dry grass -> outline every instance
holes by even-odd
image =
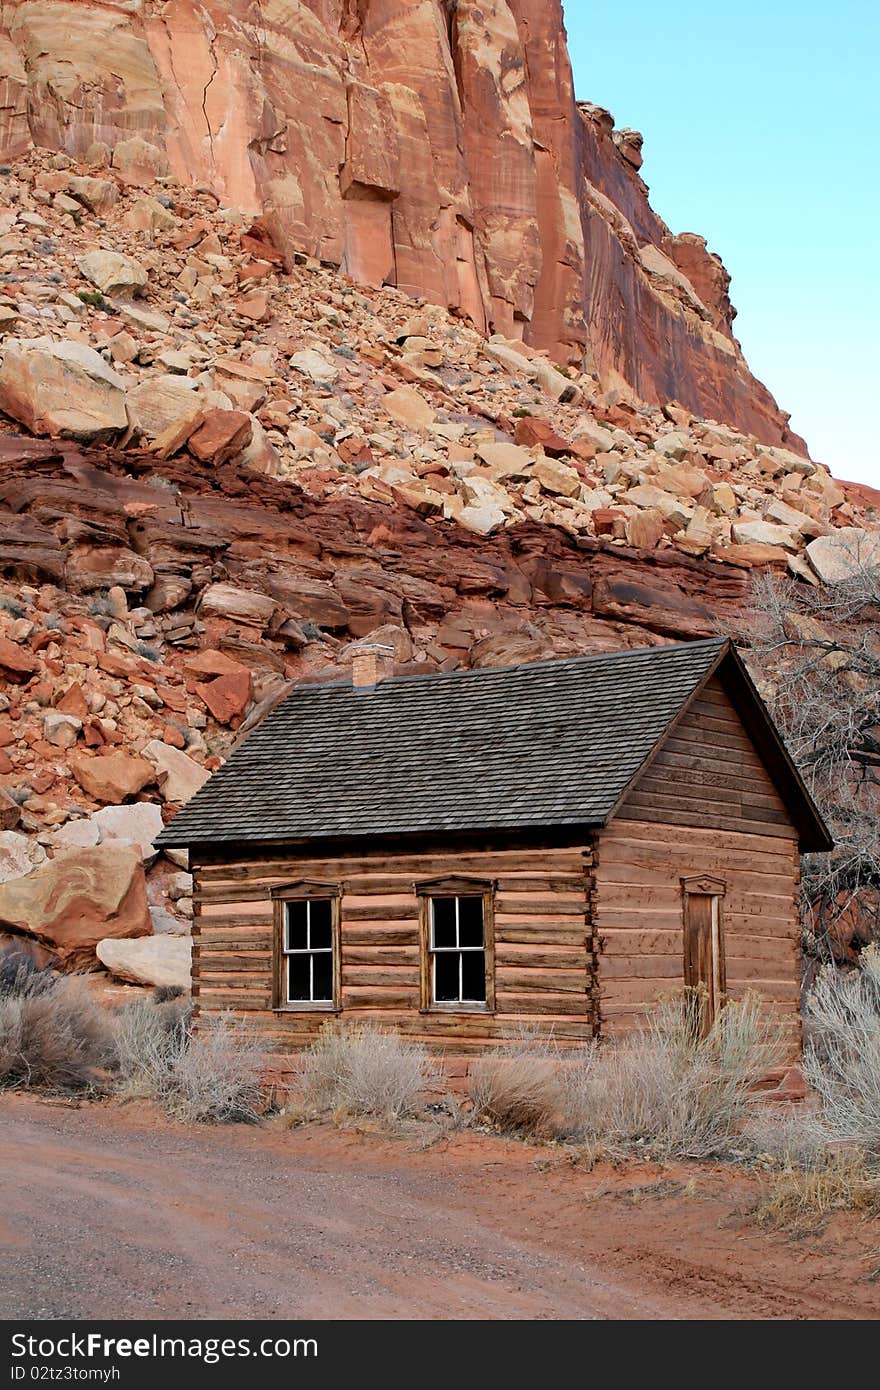
[[[778,1029],[766,1019],[760,1001],[752,995],[724,1007],[706,1038],[700,1038],[693,1022],[693,998],[677,996],[660,1003],[642,1029],[612,1045],[587,1051],[576,1064],[563,1070],[565,1136],[610,1153],[647,1153],[655,1157],[703,1159],[727,1154],[738,1144],[747,1115],[760,1102],[755,1087],[780,1060],[783,1043]]]
[[[880,1217],[880,1167],[867,1163],[864,1155],[858,1151],[831,1154],[815,1167],[805,1168],[790,1166],[766,1179],[763,1192],[751,1214],[762,1227],[774,1229],[787,1229],[794,1232],[812,1232],[821,1227],[830,1215],[837,1212],[852,1212],[869,1219]]]
[[[300,1076],[302,1107],[313,1113],[339,1112],[351,1115],[374,1115],[393,1121],[416,1114],[427,1089],[438,1084],[437,1072],[422,1046],[368,1024],[355,1025],[334,1021],[324,1026],[317,1040],[303,1055]]]
[[[201,1022],[197,1033],[190,1032],[191,1006],[178,1000],[159,1003],[138,1002],[121,1010],[118,1022],[117,1051],[121,1094],[129,1098],[138,1097],[156,1100],[172,1117],[188,1123],[256,1122],[267,1108],[262,1077],[263,1059],[260,1042],[241,1022],[224,1015]]]
[[[811,1032],[804,1054],[804,1069],[807,1080],[819,1098],[822,1123],[830,1142],[852,1142],[880,1156],[880,952],[874,945],[862,953],[859,970],[845,972],[828,966],[822,971],[807,1002],[807,1017]]]
[[[498,1129],[545,1137],[558,1133],[562,1125],[563,1090],[559,1062],[551,1056],[531,1053],[524,1049],[519,1051],[508,1050],[478,1058],[469,1068],[468,1091],[473,1107],[473,1118],[478,1122],[491,1124]]]
[[[107,1069],[114,1060],[114,1031],[111,1017],[94,1002],[85,980],[79,976],[62,977],[20,966],[14,975],[5,976],[0,994],[0,1087],[18,1087],[58,1092],[106,1089],[108,1078]]]

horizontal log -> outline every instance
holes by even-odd
[[[577,899],[560,896],[543,898],[533,898],[499,897],[495,904],[495,921],[511,917],[524,916],[535,918],[544,916],[552,918],[567,917],[584,917],[586,906],[583,896]]]
[[[587,932],[583,923],[578,927],[571,925],[571,918],[567,921],[544,921],[536,923],[515,920],[508,922],[499,922],[496,918],[495,929],[496,946],[518,944],[543,943],[583,948],[587,940]]]
[[[756,815],[751,816],[746,826],[742,817],[729,816],[711,813],[701,808],[695,808],[691,811],[677,810],[667,806],[657,807],[658,818],[668,825],[709,827],[722,831],[740,831],[747,827],[757,832],[760,818]],[[625,803],[617,814],[620,819],[644,819],[645,806],[641,805],[630,807]],[[771,832],[776,836],[783,828],[774,824]],[[797,839],[797,831],[791,826],[790,837],[793,841]]]
[[[335,881],[366,874],[394,875],[399,874],[426,878],[456,875],[495,876],[513,872],[578,874],[583,871],[583,854],[591,848],[586,844],[572,848],[556,849],[452,851],[444,854],[383,855],[319,858],[298,858],[293,850],[288,857],[278,852],[266,857],[251,856],[217,865],[198,865],[199,878],[206,883],[219,880],[247,878],[255,873],[284,882],[306,879]]]
[[[580,949],[541,943],[500,943],[496,941],[495,957],[496,971],[523,966],[530,968],[575,969],[586,969],[590,958],[585,945],[581,944]]]
[[[396,990],[410,990],[415,994],[419,988],[419,978],[418,965],[352,965],[343,960],[342,971],[343,994],[351,989],[362,987],[375,989],[387,987]]]
[[[610,826],[600,832],[600,844],[605,847],[621,837],[627,841],[646,842],[651,844],[681,846],[681,833],[674,828],[648,823],[630,822],[624,827],[613,821]],[[687,837],[689,850],[703,844],[714,849],[747,851],[757,855],[770,852],[763,837],[744,832],[735,832],[723,836],[714,831],[697,829]],[[792,852],[787,842],[781,841],[776,852],[791,858]]]
[[[356,946],[344,939],[342,943],[342,959],[343,967],[358,965],[408,965],[418,969],[419,961],[419,950],[417,945],[395,946]]]
[[[518,994],[525,995],[534,992],[542,993],[585,994],[589,992],[590,986],[586,967],[575,971],[528,969],[500,968],[496,966],[496,991],[500,994]]]
[[[269,929],[257,933],[244,929],[234,929],[229,932],[213,931],[201,931],[194,934],[194,939],[199,941],[203,949],[235,950],[252,948],[272,951],[272,933]]]
[[[587,994],[527,994],[509,993],[496,988],[496,1009],[499,1014],[586,1014],[591,1006]]]
[[[604,883],[614,883],[641,891],[645,888],[661,891],[656,869],[627,863],[616,863],[603,859],[596,875],[596,892],[601,895]],[[760,887],[776,897],[792,897],[794,890],[793,875],[786,876],[767,873],[760,877]],[[668,866],[670,881],[678,881],[678,876],[697,876],[709,871],[694,866],[693,862],[683,855],[677,866]],[[725,877],[725,871],[716,867],[714,876]],[[756,875],[755,882],[757,887],[758,880]]]
[[[417,924],[397,925],[366,926],[359,924],[345,923],[343,930],[344,948],[350,946],[360,949],[372,946],[419,946],[419,929]]]
[[[344,898],[342,904],[342,923],[362,923],[366,922],[387,923],[410,921],[418,924],[419,908],[416,898],[411,898],[398,904],[387,904],[383,899],[377,899],[373,905],[363,907],[351,906]]]
[[[419,992],[417,987],[410,989],[386,989],[349,987],[342,990],[342,1002],[343,1010],[352,1010],[368,1008],[383,1009],[417,1009],[419,1004]]]

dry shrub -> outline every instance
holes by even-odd
[[[139,999],[122,1007],[117,1014],[116,1053],[120,1092],[124,1098],[157,1098],[166,1086],[168,1075],[190,1043],[192,1006],[189,1002],[175,999],[168,1003],[155,992],[151,1000]]]
[[[113,1022],[108,1013],[95,1003],[83,976],[59,976],[20,965],[14,974],[5,975],[0,993],[0,1087],[17,1087],[63,1092],[105,1088],[106,1070],[114,1058]]]
[[[339,1111],[353,1115],[372,1115],[392,1120],[415,1114],[425,1089],[438,1083],[437,1073],[423,1046],[369,1024],[356,1024],[334,1021],[324,1026],[316,1041],[303,1054],[300,1075],[302,1104],[313,1113]]]
[[[163,1004],[140,1002],[122,1009],[118,1022],[117,1051],[122,1095],[154,1099],[174,1118],[191,1123],[256,1122],[265,1111],[265,1096],[262,1078],[263,1060],[259,1039],[240,1021],[227,1014],[201,1021],[197,1033],[190,1031],[191,1006],[176,1000]]]
[[[853,1212],[868,1218],[880,1218],[880,1168],[869,1165],[861,1151],[833,1153],[817,1164],[806,1168],[790,1166],[768,1178],[761,1196],[751,1213],[760,1225],[774,1229],[785,1228],[807,1231],[821,1225],[828,1216],[836,1212]]]
[[[827,1136],[817,1114],[805,1104],[787,1105],[776,1103],[756,1104],[749,1115],[743,1129],[743,1137],[747,1157],[768,1159],[787,1168],[811,1169],[821,1165],[827,1157]]]
[[[807,1017],[811,1033],[804,1052],[804,1072],[809,1083],[819,1098],[822,1122],[829,1140],[854,1142],[872,1153],[880,1153],[880,952],[875,945],[862,952],[859,970],[844,972],[832,966],[824,967],[807,1001]]]
[[[657,1157],[706,1158],[730,1152],[738,1142],[745,1118],[760,1100],[755,1086],[782,1060],[781,1030],[766,1018],[759,998],[751,995],[720,1010],[708,1035],[702,1039],[694,1025],[695,999],[687,994],[661,1001],[642,1028],[608,1047],[588,1050],[576,1065],[563,1069],[565,1135],[610,1153],[647,1152]]]
[[[531,1053],[526,1050],[503,1049],[496,1054],[480,1057],[471,1064],[468,1075],[468,1092],[473,1105],[473,1117],[478,1121],[491,1124],[502,1130],[547,1136],[558,1132],[561,1124],[563,1093],[559,1060],[551,1056]]]

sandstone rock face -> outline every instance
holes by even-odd
[[[7,339],[3,345],[3,358],[0,367],[0,409],[36,434],[68,437],[91,442],[110,439],[127,427],[127,418],[123,383],[98,353],[86,345],[73,341]]]
[[[49,949],[66,969],[92,969],[97,967],[96,944],[107,937],[138,937],[151,931],[142,861],[137,849],[100,847],[68,851],[23,877],[0,884],[0,930],[31,937]]]
[[[186,992],[190,992],[192,947],[190,938],[171,934],[164,934],[123,940],[111,937],[97,943],[96,955],[113,977],[123,982],[156,987],[177,987]]]
[[[363,284],[389,284],[455,310],[481,330],[522,339],[558,360],[594,368],[605,387],[628,386],[650,403],[675,397],[696,412],[729,421],[771,443],[789,440],[786,417],[747,369],[729,327],[733,318],[725,269],[697,236],[674,237],[651,209],[640,174],[642,140],[636,131],[615,131],[608,112],[576,102],[559,0],[360,0],[272,3],[268,0],[177,0],[161,5],[70,0],[25,0],[3,6],[0,33],[0,159],[9,160],[35,146],[81,159],[99,149],[122,184],[149,189],[168,171],[185,184],[210,186],[228,207],[261,218],[262,230],[289,265],[297,253],[332,263]],[[113,267],[95,251],[94,284],[127,294],[144,289],[144,269]],[[83,175],[72,196],[91,207],[107,205],[114,195]],[[239,314],[262,320],[268,311],[261,291],[250,290],[238,302]]]

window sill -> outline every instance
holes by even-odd
[[[425,1015],[494,1015],[495,1009],[486,1004],[473,1003],[475,1004],[459,1003],[444,1004],[433,1004],[425,1008],[420,1008],[419,1013]]]
[[[319,1013],[323,1014],[340,1013],[342,1008],[332,1003],[325,1003],[305,1002],[303,1003],[289,1003],[276,1006],[272,1009],[272,1013]]]

